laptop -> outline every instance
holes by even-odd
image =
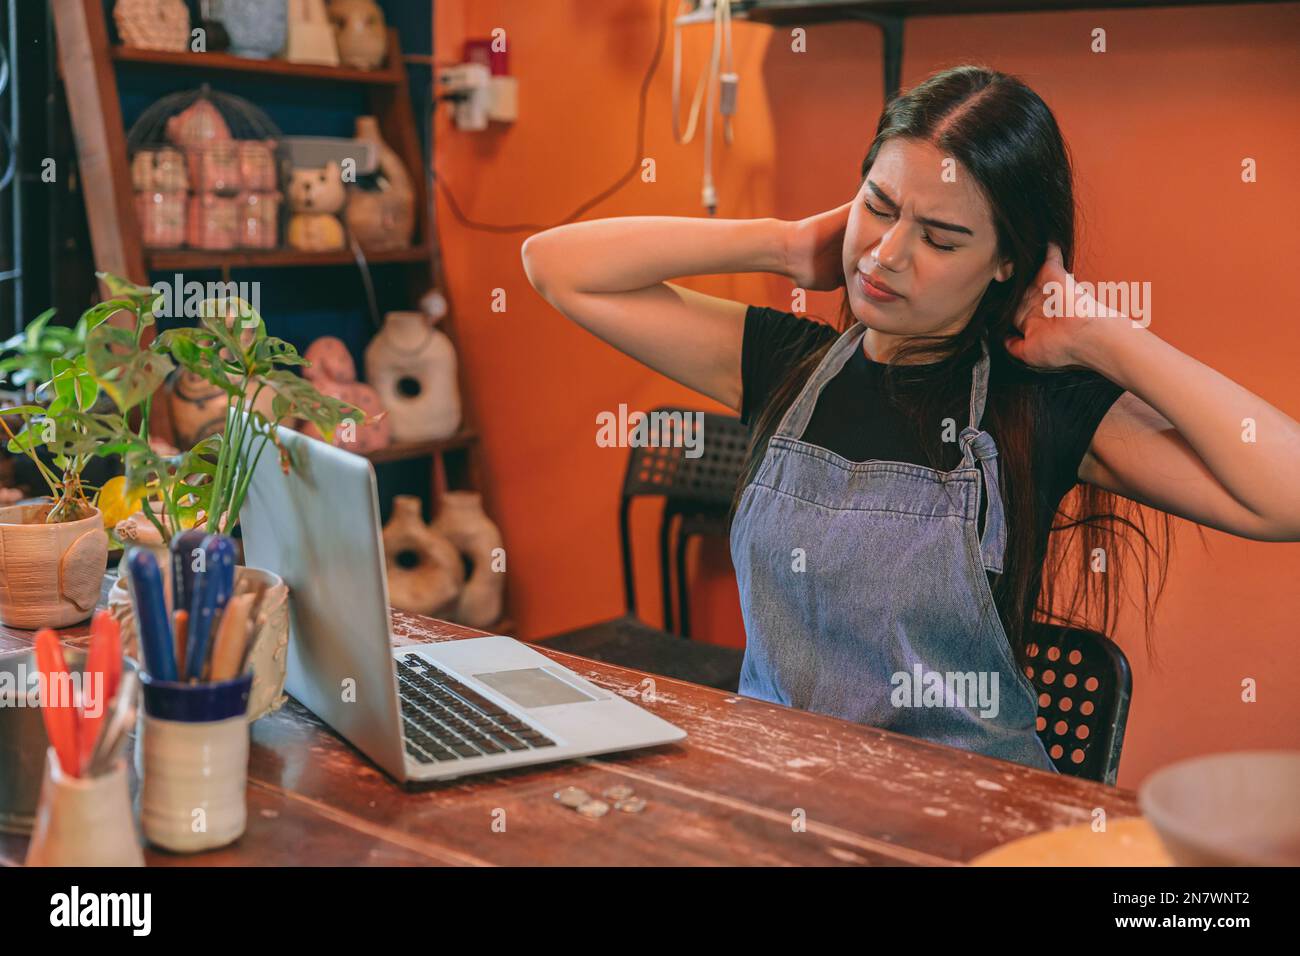
[[[376,477],[370,460],[280,426],[278,438],[294,465],[285,475],[273,450],[259,457],[241,513],[246,565],[278,573],[290,588],[290,639],[285,690],[398,781],[409,784],[669,743],[684,739],[687,733],[620,696],[594,685],[521,642],[503,635],[393,647]]]

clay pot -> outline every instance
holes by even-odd
[[[383,531],[390,602],[395,607],[408,612],[432,616],[440,616],[453,608],[464,582],[464,569],[459,553],[447,538],[430,528],[422,519],[420,498],[414,496],[398,495],[393,500],[393,511]]]
[[[227,402],[226,393],[197,374],[181,369],[171,374],[165,388],[176,446],[187,451],[204,438],[224,430]],[[269,385],[262,389],[253,408],[274,422],[273,403],[275,391]]]
[[[66,627],[89,619],[98,601],[101,582],[107,566],[108,540],[98,508],[78,521],[44,524],[44,519],[54,504],[48,501],[0,508],[0,624],[25,629]]]
[[[505,580],[505,571],[493,568],[494,551],[504,544],[498,528],[483,511],[481,493],[469,491],[447,491],[441,496],[438,514],[430,527],[445,536],[471,565],[470,575],[458,598],[451,620],[472,627],[485,628],[501,618]]]
[[[237,565],[235,569],[236,585],[245,580],[265,582],[268,587],[259,610],[250,662],[253,677],[247,716],[249,723],[278,709],[285,700],[282,692],[287,673],[287,654],[289,642],[289,622],[288,587],[278,575],[266,570]],[[132,602],[125,578],[120,576],[108,593],[108,608],[119,624],[124,654],[139,660],[140,656]],[[165,568],[164,594],[169,614],[171,610],[170,561],[169,551],[165,547],[154,556],[160,559],[160,568]]]
[[[339,53],[333,28],[326,15],[323,0],[289,0],[288,15],[288,40],[284,57],[290,62],[334,66],[339,66]]]
[[[340,60],[345,66],[365,70],[374,69],[383,64],[386,55],[387,33],[383,11],[371,0],[330,0],[328,15],[334,27]]]
[[[427,317],[421,312],[391,312],[386,315],[383,328],[367,347],[365,354],[366,375],[388,412],[392,441],[397,442],[431,441],[448,437],[455,433],[461,422],[461,409],[456,377],[456,355],[450,339],[431,325]]]
[[[414,190],[409,174],[400,158],[381,138],[376,117],[362,116],[356,119],[356,139],[375,143],[379,158],[380,185],[378,189],[350,188],[345,217],[349,229],[365,252],[371,252],[410,248],[416,220]]]

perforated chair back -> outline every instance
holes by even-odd
[[[1131,671],[1125,656],[1118,646],[1101,633],[1034,621],[1026,651],[1026,675],[1039,693],[1037,732],[1056,768],[1062,773],[1112,784],[1116,782],[1132,689]]]
[[[629,520],[631,502],[639,497],[662,497],[666,499],[665,519],[660,539],[665,588],[668,584],[666,546],[668,525],[674,515],[727,511],[743,469],[750,430],[737,417],[677,407],[661,407],[650,410],[645,425],[646,443],[632,447],[624,480],[620,510],[620,529],[626,609],[632,614],[636,614],[636,598],[633,580]]]

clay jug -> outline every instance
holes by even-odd
[[[464,583],[464,569],[458,551],[443,535],[433,530],[422,519],[420,498],[414,496],[398,495],[393,498],[393,512],[383,530],[383,541],[386,559],[389,595],[392,606],[408,612],[434,616],[439,616],[452,609]]]
[[[471,627],[486,628],[499,619],[502,612],[505,577],[503,543],[500,531],[483,511],[481,493],[470,491],[447,491],[442,494],[436,519],[431,524],[432,529],[444,535],[470,564],[470,575],[458,598],[451,620]]]
[[[414,190],[409,174],[400,158],[381,138],[376,117],[362,116],[356,119],[356,139],[375,143],[379,159],[379,188],[365,189],[355,186],[349,188],[349,197],[345,218],[349,229],[365,251],[371,252],[410,248],[416,220]]]
[[[366,349],[365,360],[367,378],[387,410],[392,440],[396,442],[430,441],[450,437],[458,428],[462,417],[456,376],[456,355],[450,339],[434,327],[422,312],[388,312],[382,329]]]

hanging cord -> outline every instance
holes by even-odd
[[[665,44],[670,0],[662,0],[660,11],[660,30],[653,57],[644,77],[639,95],[637,127],[637,139],[634,156],[629,168],[614,184],[580,205],[561,221],[549,224],[521,223],[503,225],[482,223],[471,220],[463,213],[444,177],[431,162],[434,181],[445,197],[453,216],[459,223],[467,228],[493,233],[538,232],[576,220],[588,210],[614,194],[627,182],[640,175],[645,154],[645,123],[648,89],[659,64]]]
[[[372,275],[368,262],[360,245],[349,230],[348,237],[350,246],[359,271],[366,297],[372,323],[377,330],[381,327],[381,323]]]
[[[715,215],[717,210],[717,198],[713,180],[713,135],[713,118],[715,90],[719,84],[719,75],[721,59],[721,48],[724,32],[729,36],[730,30],[730,0],[718,0],[714,10],[714,27],[712,52],[708,73],[708,96],[705,114],[704,141],[704,169],[702,189],[702,201],[710,216]],[[730,41],[727,47],[730,53]]]
[[[672,119],[674,140],[681,145],[689,144],[693,139],[707,79],[707,71],[702,71],[696,89],[691,107],[685,134],[679,132],[681,71],[682,58],[681,53],[681,25],[677,20],[688,7],[691,0],[681,0],[677,17],[674,21],[674,48],[672,82]]]

